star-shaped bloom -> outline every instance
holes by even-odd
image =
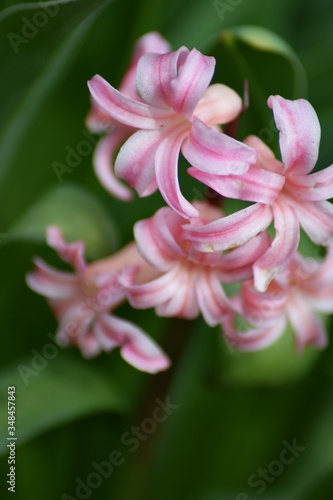
[[[256,158],[256,150],[221,133],[216,126],[232,121],[241,112],[242,104],[240,97],[231,89],[223,85],[215,84],[208,87],[214,72],[215,58],[205,56],[195,49],[189,50],[182,46],[178,51],[161,54],[152,53],[142,56],[137,65],[136,85],[140,100],[128,96],[112,87],[100,76],[95,76],[88,84],[93,99],[112,119],[136,130],[122,146],[115,162],[116,175],[126,180],[142,196],[149,195],[158,188],[166,203],[183,217],[198,217],[198,211],[183,196],[180,189],[178,177],[178,161],[180,150],[193,167],[208,174],[235,175],[246,172]]]
[[[138,265],[145,264],[133,244],[125,249],[121,255],[117,255],[114,260],[100,261],[90,265],[86,264],[83,257],[84,244],[80,242],[66,244],[58,228],[50,227],[47,232],[47,240],[49,245],[56,250],[61,259],[70,264],[74,269],[75,273],[56,270],[39,259],[35,259],[36,269],[27,275],[27,284],[36,292],[46,297],[49,304],[59,322],[59,326],[56,336],[58,342],[63,345],[72,344],[77,345],[85,357],[90,357],[99,353],[103,350],[107,352],[119,346],[122,357],[130,364],[140,370],[153,373],[169,368],[169,359],[157,345],[137,326],[125,320],[110,314],[125,298],[125,292],[120,280],[125,278],[130,281],[135,269],[128,264]]]
[[[95,172],[102,185],[114,196],[124,201],[129,201],[132,197],[132,191],[117,178],[114,173],[114,159],[116,152],[124,141],[133,134],[136,128],[125,125],[115,120],[98,105],[96,101],[92,98],[92,107],[86,119],[86,124],[89,130],[96,133],[105,132],[107,133],[99,142],[94,152],[93,163]],[[124,95],[132,99],[140,101],[141,99],[136,88],[136,73],[138,61],[143,55],[151,52],[158,53],[164,53],[170,50],[168,42],[159,34],[155,32],[150,32],[143,36],[136,42],[132,59],[119,87],[119,91]]]
[[[303,258],[299,253],[293,259],[286,270],[275,280],[271,282],[265,293],[261,293],[254,289],[252,280],[243,284],[240,298],[236,296],[234,305],[240,312],[244,320],[248,323],[248,327],[243,330],[237,326],[237,317],[234,313],[225,318],[223,326],[227,342],[239,350],[251,351],[263,349],[277,340],[284,332],[289,321],[295,333],[298,352],[301,352],[305,346],[312,345],[318,348],[324,348],[327,344],[327,332],[317,313],[333,313],[333,252],[329,251],[326,257],[321,261]]]
[[[259,258],[268,247],[270,240],[267,234],[263,233],[246,244],[223,255],[219,253],[202,253],[194,249],[192,244],[185,239],[186,234],[182,228],[184,222],[183,218],[174,212],[168,207],[164,207],[156,212],[152,218],[140,221],[133,228],[139,251],[149,264],[157,269],[160,274],[157,278],[140,284],[131,284],[127,285],[128,299],[134,307],[143,309],[155,307],[158,315],[191,319],[197,317],[201,311],[206,322],[212,326],[217,325],[230,310],[231,305],[222,287],[222,283],[232,283],[252,277],[252,266],[254,261]],[[197,203],[196,207],[200,214],[200,218],[195,220],[197,224],[204,224],[221,216],[220,209]]]
[[[280,146],[282,162],[276,160],[271,150],[258,138],[254,136],[248,137],[245,142],[256,150],[258,154],[257,162],[244,174],[237,176],[208,175],[190,167],[190,174],[222,195],[258,203],[229,216],[202,227],[188,226],[188,237],[203,251],[221,250],[242,244],[266,228],[274,218],[275,237],[271,246],[267,251],[254,265],[254,283],[257,290],[262,292],[266,290],[271,280],[285,269],[294,257],[298,247],[301,226],[314,243],[325,246],[331,243],[333,236],[333,205],[327,200],[333,196],[333,165],[321,171],[310,174],[317,162],[320,138],[320,126],[316,113],[308,101],[301,99],[294,101],[287,100],[279,96],[271,96],[267,103],[273,110],[274,118],[280,133]]]

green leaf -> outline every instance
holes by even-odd
[[[47,226],[56,225],[63,231],[65,238],[70,241],[83,240],[86,245],[86,255],[91,259],[96,259],[108,255],[114,251],[117,246],[117,236],[114,224],[98,200],[83,188],[68,184],[50,190],[45,194],[29,209],[19,219],[8,231],[8,236],[2,244],[7,244],[19,241],[28,241],[40,243],[45,242],[45,230]]]
[[[202,500],[216,497],[222,499],[236,498],[244,490],[252,499],[253,492],[247,482],[250,475],[256,472],[259,467],[264,467],[278,457],[283,447],[283,441],[297,438],[300,445],[308,446],[299,433],[295,434],[294,422],[305,397],[307,401],[307,385],[301,380],[297,381],[289,365],[293,360],[282,351],[279,358],[274,361],[274,356],[263,352],[262,357],[267,356],[256,376],[251,373],[257,369],[254,357],[252,365],[244,360],[234,359],[235,354],[226,355],[220,331],[211,329],[199,321],[178,367],[168,394],[171,402],[180,405],[163,426],[151,454],[154,458],[147,470],[145,498],[151,500],[157,497],[161,500],[169,498],[174,490],[178,492],[180,497]],[[229,364],[244,362],[241,384],[230,383]],[[275,492],[281,486],[286,487],[287,474],[279,481],[267,487],[267,499],[290,498]],[[296,464],[301,467],[306,453]],[[256,378],[257,385],[248,383],[247,378],[252,381]],[[161,483],[165,487],[159,492]],[[297,468],[294,464],[291,472]]]
[[[15,386],[16,420],[16,429],[17,445],[20,445],[39,434],[54,427],[59,426],[92,413],[104,411],[123,411],[127,409],[125,395],[117,378],[111,380],[102,375],[86,361],[76,359],[70,354],[63,351],[50,340],[41,350],[35,350],[32,356],[13,366],[0,374],[0,410],[1,418],[5,419],[7,414],[7,393],[8,387]],[[8,434],[6,425],[1,425],[0,430],[0,454],[5,454]]]
[[[306,93],[307,87],[307,82],[305,72],[301,62],[289,44],[282,38],[275,33],[259,26],[239,26],[221,33],[223,43],[236,47],[241,42],[260,54],[268,53],[272,59],[271,64],[262,71],[263,78],[266,72],[269,73],[270,79],[273,79],[270,72],[276,63],[275,56],[283,58],[289,64],[294,76],[293,88],[295,96]],[[246,62],[251,68],[251,60]],[[237,50],[241,51],[240,45]]]
[[[242,96],[244,92],[244,82],[248,81],[249,108],[240,118],[240,123],[238,135],[240,139],[249,134],[255,134],[265,142],[278,154],[278,133],[273,118],[272,112],[267,105],[267,100],[270,95],[280,95],[286,98],[293,99],[301,97],[305,97],[307,85],[304,70],[301,63],[293,51],[285,41],[277,35],[261,27],[249,26],[242,26],[228,29],[220,33],[219,41],[212,50],[212,54],[217,60],[214,81],[224,83],[237,91]]]
[[[251,353],[237,351],[232,349],[225,348],[225,368],[223,378],[226,383],[246,386],[265,385],[271,386],[286,383],[290,383],[305,376],[313,366],[322,352],[308,346],[300,356],[295,349],[294,334],[292,328],[289,326],[279,340],[265,350]]]
[[[4,102],[0,112],[0,155],[2,160],[0,174],[0,184],[4,183],[11,168],[15,168],[15,161],[29,130],[30,125],[34,120],[36,116],[48,103],[49,96],[59,83],[66,70],[70,68],[71,63],[87,33],[91,25],[102,8],[109,4],[111,0],[81,0],[79,1],[68,1],[20,4],[9,7],[0,13],[0,26],[1,32],[7,35],[0,38],[0,48],[2,75],[1,83],[3,95],[10,96]],[[36,26],[36,20],[35,15],[42,13],[47,19],[46,25]],[[56,14],[47,14],[43,9],[49,7],[58,7]]]

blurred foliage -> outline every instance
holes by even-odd
[[[175,363],[171,371],[151,377],[126,365],[117,352],[86,362],[75,349],[60,350],[26,385],[17,368],[21,365],[32,367],[33,357],[50,343],[56,324],[44,300],[26,288],[24,276],[32,266],[31,259],[36,253],[52,263],[57,257],[43,242],[44,227],[51,223],[59,223],[69,238],[86,240],[88,259],[98,258],[132,239],[133,222],[150,215],[163,203],[159,195],[126,204],[111,198],[98,183],[91,168],[91,154],[83,155],[77,167],[63,173],[61,185],[52,164],[65,164],[69,148],[75,151],[85,137],[84,119],[90,104],[86,81],[97,72],[117,86],[126,67],[135,39],[150,30],[159,30],[176,48],[181,45],[198,48],[217,57],[216,79],[234,87],[242,95],[245,78],[249,82],[250,108],[241,119],[239,137],[256,132],[277,152],[277,134],[266,104],[269,94],[280,93],[289,98],[307,97],[316,109],[322,126],[322,142],[318,169],[333,163],[330,124],[333,114],[333,39],[331,35],[333,4],[327,0],[214,1],[156,0],[79,0],[52,2],[3,0],[0,13],[0,48],[2,103],[0,110],[0,196],[3,204],[0,213],[0,276],[0,324],[4,342],[0,355],[2,369],[0,380],[0,420],[1,452],[5,451],[7,385],[17,385],[17,499],[58,499],[66,493],[75,498],[76,477],[84,481],[94,470],[92,463],[105,461],[114,449],[122,452],[126,460],[90,494],[93,499],[149,500],[173,498],[197,500],[249,500],[257,497],[256,489],[248,484],[248,478],[278,458],[285,441],[306,447],[299,457],[271,482],[260,496],[263,500],[325,500],[331,497],[333,478],[333,350],[331,345],[323,354],[308,350],[302,358],[293,354],[291,334],[260,354],[236,354],[225,347],[218,329],[210,329],[202,322],[168,321],[156,317],[152,311],[134,311],[125,304],[118,313],[131,318],[163,344]],[[156,398],[168,398],[180,407],[131,453],[120,437],[153,413]],[[0,459],[1,487],[6,494],[7,454]]]

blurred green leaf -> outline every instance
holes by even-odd
[[[286,98],[304,97],[307,86],[305,73],[301,63],[289,45],[279,36],[263,28],[254,26],[240,26],[222,31],[218,42],[211,51],[217,61],[215,77],[215,82],[223,82],[236,90],[242,96],[244,92],[244,82],[248,81],[249,108],[241,118],[239,134],[240,138],[250,133],[257,135],[277,153],[278,135],[271,112],[267,105],[268,96],[279,94]]]
[[[47,102],[49,96],[65,72],[70,66],[72,60],[92,23],[102,8],[113,0],[81,0],[79,1],[67,1],[24,4],[17,4],[0,12],[0,24],[1,32],[7,35],[0,38],[0,50],[2,73],[2,92],[10,97],[4,101],[0,114],[1,121],[0,130],[0,155],[2,159],[0,173],[0,182],[3,183],[9,170],[13,165],[20,149],[20,145],[29,130],[29,126],[37,114]],[[44,17],[38,22],[34,16],[41,13]],[[48,6],[50,11],[44,11]]]
[[[282,441],[290,439],[291,416],[303,403],[303,394],[300,383],[276,384],[266,387],[273,378],[267,363],[266,370],[261,372],[261,383],[257,380],[258,386],[246,386],[246,374],[250,380],[255,366],[244,366],[242,385],[228,383],[228,360],[225,355],[220,332],[216,329],[212,330],[199,321],[176,373],[169,394],[170,402],[180,405],[163,427],[153,450],[154,459],[147,471],[146,493],[141,498],[167,500],[175,489],[181,497],[201,500],[216,492],[217,498],[224,500],[235,498],[243,491],[249,493],[248,478],[260,467],[265,467],[278,456],[283,447]],[[280,358],[271,368],[272,372],[285,372],[284,360]],[[272,496],[278,484],[270,485],[267,498],[279,498]],[[282,378],[276,373],[276,382]],[[234,355],[230,353],[230,364]],[[167,477],[172,477],[172,483],[168,481]],[[160,484],[164,484],[164,488],[160,491]]]
[[[307,87],[307,81],[304,69],[298,57],[289,44],[282,38],[275,33],[259,26],[238,26],[240,27],[231,28],[222,33],[222,41],[227,44],[235,46],[240,42],[242,42],[252,49],[261,53],[268,53],[271,58],[271,63],[268,67],[264,65],[265,71],[261,72],[263,77],[267,72],[272,80],[272,70],[276,63],[275,56],[280,56],[288,62],[293,72],[294,76],[293,88],[296,96],[306,93]],[[247,61],[247,65],[251,66],[253,73],[256,69],[251,61]],[[237,48],[241,53],[241,46]]]
[[[7,388],[15,385],[16,419],[16,429],[17,445],[21,445],[26,441],[47,430],[92,413],[104,411],[124,411],[127,407],[125,395],[117,379],[111,380],[103,376],[90,366],[87,361],[77,361],[69,354],[64,352],[50,340],[40,351],[36,349],[30,357],[2,372],[0,376],[0,413],[4,419],[7,414]],[[0,455],[6,452],[7,425],[0,426]]]
[[[109,214],[105,212],[99,201],[86,190],[77,186],[69,184],[52,189],[45,194],[8,230],[9,235],[4,243],[8,244],[17,241],[45,242],[45,230],[47,226],[55,225],[62,229],[65,238],[70,241],[83,240],[86,245],[86,255],[91,259],[96,259],[108,255],[114,251],[117,246],[117,235],[115,227]]]
[[[247,386],[264,385],[279,385],[285,383],[290,383],[305,376],[313,366],[320,355],[321,351],[310,347],[306,348],[301,355],[296,352],[293,329],[289,326],[279,340],[269,347],[261,351],[250,353],[237,351],[232,349],[226,351],[225,367],[223,377],[224,381],[228,383]]]

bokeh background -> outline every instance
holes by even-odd
[[[117,87],[129,60],[134,41],[148,31],[159,30],[174,46],[194,46],[217,59],[216,79],[242,92],[245,78],[250,82],[250,108],[242,119],[238,137],[251,133],[259,134],[277,153],[277,134],[265,101],[269,95],[278,93],[288,98],[307,97],[317,111],[323,129],[318,169],[333,163],[331,128],[333,116],[333,4],[328,0],[232,0],[218,1],[196,0],[84,0],[38,3],[13,0],[2,0],[0,15],[1,118],[0,123],[0,328],[1,332],[0,413],[0,485],[5,499],[7,492],[7,386],[16,386],[17,445],[16,454],[16,499],[43,500],[83,498],[129,500],[181,499],[200,500],[313,500],[326,500],[333,496],[333,343],[322,353],[308,348],[302,356],[296,355],[290,330],[277,344],[261,353],[241,354],[226,348],[218,329],[209,329],[201,319],[194,322],[156,318],[152,311],[135,311],[124,304],[118,313],[137,323],[161,343],[174,361],[170,371],[154,376],[144,374],[127,365],[116,352],[87,361],[74,349],[57,349],[51,339],[57,325],[45,301],[27,288],[24,277],[37,254],[57,266],[59,262],[53,252],[45,246],[44,231],[47,224],[58,223],[69,239],[85,240],[88,260],[104,257],[131,240],[134,221],[149,216],[163,203],[159,195],[127,204],[112,199],[94,177],[90,152],[81,156],[78,165],[60,181],[54,170],[54,161],[65,165],[68,148],[76,149],[85,136],[84,120],[90,104],[86,82],[97,72]],[[158,399],[179,406],[135,447],[124,443],[122,436],[154,414]],[[117,449],[125,460],[96,486],[84,488],[90,474],[96,471],[93,464],[107,461],[112,451]],[[287,442],[291,447],[295,442],[303,448],[289,465],[275,466]],[[183,177],[183,190],[189,195],[203,191]],[[303,252],[316,258],[320,253],[303,238]],[[259,469],[267,469],[269,479],[258,479]],[[46,18],[35,13],[48,11]]]

